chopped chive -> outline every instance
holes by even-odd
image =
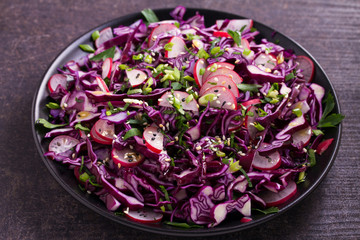
[[[100,34],[98,30],[97,30],[93,32],[91,36],[93,41],[94,41],[100,37]]]
[[[303,114],[302,113],[301,109],[297,108],[296,108],[292,110],[292,113],[296,115],[298,117],[299,117]]]
[[[192,94],[189,94],[188,98],[187,96],[185,100],[186,103],[190,103],[194,98]]]
[[[164,45],[164,49],[167,51],[172,51],[172,47],[174,46],[174,43],[170,42]]]
[[[82,44],[78,46],[84,51],[87,52],[94,53],[95,51],[90,45],[86,44]]]
[[[254,122],[253,125],[258,131],[262,131],[266,129],[259,123],[257,122]]]
[[[249,55],[251,52],[251,50],[247,48],[245,48],[243,52],[243,55],[248,56],[249,56]]]
[[[50,109],[60,109],[61,108],[59,104],[58,103],[50,102],[47,104],[46,103],[46,107],[48,107]]]
[[[89,174],[85,172],[83,173],[79,176],[79,180],[83,182],[85,182],[91,177],[88,175]]]

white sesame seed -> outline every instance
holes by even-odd
[[[306,153],[307,153],[307,149],[305,148],[303,148],[303,152]]]
[[[196,150],[200,151],[202,149],[201,146],[197,146],[196,149]]]
[[[175,138],[175,141],[177,141],[179,140],[178,136],[175,136],[174,140]]]
[[[90,138],[92,136],[89,134],[87,134],[87,137]]]
[[[230,106],[231,104],[231,102],[227,102],[226,104]]]
[[[222,136],[223,141],[227,140],[226,139],[225,135]]]
[[[118,168],[121,168],[121,164],[119,163],[117,164]]]
[[[163,99],[158,99],[159,102],[163,101]]]
[[[196,105],[198,109],[199,107],[198,103],[197,105]]]
[[[217,99],[216,95],[212,100],[213,101],[215,101]]]
[[[219,80],[216,76],[214,79],[217,83]]]
[[[129,147],[130,149],[134,149],[134,148],[131,144]]]
[[[173,101],[169,101],[170,104],[174,104],[174,102]]]
[[[232,108],[235,109],[235,104],[234,105],[233,103]]]
[[[189,86],[186,90],[187,93],[189,91],[192,90],[192,85],[190,88]]]
[[[236,64],[240,62],[240,60],[236,60],[235,63]]]
[[[87,193],[90,194],[91,194],[91,191],[87,190]]]
[[[170,129],[170,125],[168,121],[166,124],[166,128],[169,129]]]
[[[151,55],[154,56],[155,56],[155,54],[152,50]]]
[[[72,155],[72,158],[75,158],[76,154],[74,152]]]
[[[68,105],[69,104],[65,103],[62,105],[66,108]]]
[[[222,103],[218,100],[216,100],[216,103],[218,104]]]
[[[166,158],[165,160],[166,162],[170,162],[172,160],[170,158]]]

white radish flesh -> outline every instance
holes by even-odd
[[[239,91],[235,83],[232,79],[231,77],[224,75],[216,75],[212,77],[209,76],[207,80],[203,85],[200,90],[199,94],[200,96],[203,95],[204,92],[211,88],[215,86],[223,86],[227,88],[232,92],[235,97],[239,97]]]
[[[181,37],[173,37],[169,40],[168,44],[171,43],[172,45],[171,50],[166,50],[165,53],[165,57],[168,58],[174,58],[178,57],[178,56],[186,53],[186,48],[185,50],[186,45],[184,41]]]
[[[297,190],[297,186],[295,182],[293,181],[289,181],[288,185],[282,190],[277,193],[270,191],[261,192],[259,195],[259,197],[265,201],[267,207],[273,206],[277,206],[287,201],[293,197],[296,194]]]
[[[126,71],[126,74],[129,80],[130,85],[133,87],[139,86],[140,85],[145,82],[147,78],[147,74],[144,72],[140,70],[136,69],[130,71]]]
[[[64,153],[65,152],[72,149],[74,147],[78,144],[79,144],[79,140],[76,139],[66,135],[61,135],[56,137],[50,142],[49,147],[49,151],[53,152],[56,154]]]
[[[267,156],[261,156],[258,151],[257,151],[254,157],[252,164],[253,167],[259,170],[271,170],[279,168],[281,164],[281,160],[280,155],[278,151],[271,153]],[[262,143],[259,148],[260,149],[268,146],[271,144],[266,143]]]
[[[152,151],[156,153],[160,153],[163,149],[164,148],[163,141],[164,137],[160,129],[154,126],[150,126],[145,129],[143,134],[143,138],[145,141],[145,145]]]

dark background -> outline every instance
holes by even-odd
[[[360,91],[360,1],[329,1],[325,0],[319,1],[252,0],[242,1],[199,0],[195,1],[145,0],[118,1],[114,0],[96,1],[44,1],[0,0],[0,31],[0,155],[0,239],[167,239],[177,238],[146,233],[128,228],[110,221],[92,211],[78,202],[65,191],[49,173],[36,150],[31,130],[31,103],[37,87],[48,66],[61,50],[83,33],[109,20],[148,8],[159,8],[174,7],[180,4],[194,8],[205,8],[230,12],[254,19],[267,25],[292,38],[303,46],[316,58],[327,74],[335,88],[340,100],[342,112],[347,117],[344,121],[341,146],[335,163],[324,181],[310,196],[294,208],[276,219],[257,227],[233,234],[215,237],[211,239],[360,239],[360,173],[359,119]]]

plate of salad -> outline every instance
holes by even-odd
[[[179,6],[174,9],[147,10],[116,19],[91,30],[74,41],[59,54],[47,70],[35,95],[33,106],[34,138],[44,163],[58,182],[75,198],[93,210],[108,218],[127,226],[156,233],[184,236],[203,236],[227,233],[249,228],[274,218],[294,206],[316,188],[326,175],[335,159],[340,140],[342,116],[334,89],[324,71],[310,54],[293,40],[252,19],[218,11],[201,9],[189,9]]]

